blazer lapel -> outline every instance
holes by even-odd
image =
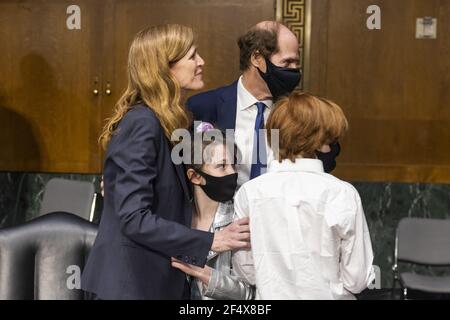
[[[229,129],[235,129],[236,124],[237,102],[237,87],[238,83],[237,81],[227,87],[223,88],[221,95],[221,102],[218,106],[218,113],[217,122],[220,128],[224,130]]]
[[[186,199],[189,199],[187,200],[192,201],[193,198],[192,193],[189,187],[188,188],[187,180],[185,172],[185,168],[183,164],[174,164],[178,178],[183,189]]]

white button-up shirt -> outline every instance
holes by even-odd
[[[288,160],[270,162],[267,173],[246,183],[240,188],[235,197],[235,210],[238,218],[250,216],[250,224],[252,249],[237,251],[233,259],[233,266],[237,274],[256,286],[258,299],[354,299],[353,293],[360,293],[374,280],[373,261],[373,254],[369,232],[358,192],[352,185],[324,172],[322,162],[316,159],[297,159],[295,163]]]
[[[242,157],[237,168],[238,174],[238,187],[249,180],[253,153],[253,144],[255,123],[258,111],[256,105],[258,101],[242,84],[242,75],[239,79],[237,87],[237,107],[235,129],[235,142],[239,150]],[[263,102],[266,106],[264,113],[264,123],[266,123],[273,104],[272,100],[264,100]],[[273,155],[267,145],[266,136],[264,135],[266,143],[266,150],[268,154],[268,160],[273,159]]]

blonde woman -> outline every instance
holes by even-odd
[[[106,150],[104,169],[104,209],[96,241],[90,254],[82,276],[82,288],[93,299],[175,299],[190,298],[185,273],[171,267],[171,256],[191,265],[203,267],[210,250],[221,252],[249,246],[248,219],[241,220],[216,233],[190,229],[192,214],[192,196],[186,180],[184,166],[172,163],[170,136],[175,129],[191,127],[191,119],[181,103],[183,94],[188,90],[197,90],[203,88],[202,71],[204,62],[197,52],[191,28],[178,25],[165,25],[142,30],[135,37],[131,45],[128,60],[128,87],[117,103],[113,116],[109,120],[101,136],[101,141]]]

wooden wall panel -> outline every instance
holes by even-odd
[[[66,0],[2,0],[0,4],[0,41],[2,58],[0,62],[0,143],[2,147],[0,158],[0,171],[9,171],[100,173],[103,165],[102,152],[97,142],[105,118],[110,117],[112,108],[125,87],[126,81],[125,69],[129,45],[136,32],[149,25],[168,23],[178,23],[192,26],[198,35],[199,52],[206,61],[205,74],[206,85],[205,90],[229,83],[239,76],[237,37],[258,21],[275,18],[275,0],[259,0],[255,1],[239,0],[220,1],[208,0],[81,0],[74,2]],[[81,7],[81,30],[67,30],[66,25],[66,9],[71,3]],[[111,96],[105,93],[108,83],[112,92]],[[98,97],[91,94],[95,88],[99,90]]]
[[[450,183],[450,75],[450,2],[435,0],[401,0],[395,1],[343,0],[337,1],[313,0],[312,5],[312,22],[310,91],[331,98],[342,106],[350,121],[350,133],[342,140],[343,151],[336,174],[346,179],[362,181],[441,182]],[[438,18],[438,38],[434,40],[415,40],[415,29],[416,17],[432,16]],[[367,30],[366,20],[369,16],[366,12],[367,7],[374,4],[379,5],[382,12],[382,30]]]
[[[205,61],[204,74],[205,90],[231,83],[239,76],[239,52],[236,39],[250,27],[262,20],[275,20],[275,0],[260,0],[256,1],[238,0],[216,1],[207,0],[161,1],[135,0],[114,0],[108,12],[110,26],[105,28],[114,32],[113,36],[107,39],[104,61],[109,61],[105,70],[105,80],[112,83],[114,93],[108,98],[104,108],[104,117],[109,117],[113,106],[125,88],[126,84],[126,63],[129,46],[136,32],[147,26],[169,23],[176,23],[191,26],[197,35],[198,51]]]
[[[92,95],[92,79],[100,73],[98,51],[92,49],[98,37],[96,33],[102,26],[102,18],[98,15],[99,9],[98,2],[87,0],[76,1],[82,11],[81,30],[68,30],[66,26],[66,9],[73,1],[51,0],[26,0],[22,1],[0,1],[0,41],[1,45],[0,74],[0,142],[1,148],[0,171],[78,172],[100,172],[101,156],[97,141],[101,118],[99,100]]]

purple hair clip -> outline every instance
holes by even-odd
[[[202,122],[197,126],[196,131],[196,133],[203,133],[208,131],[214,129],[214,126],[210,123],[206,122]]]

